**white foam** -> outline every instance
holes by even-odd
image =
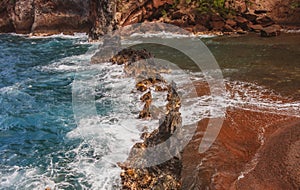
[[[195,37],[195,35],[193,34],[188,35],[186,34],[178,34],[170,32],[162,31],[163,32],[150,33],[152,32],[140,33],[134,33],[130,36],[133,37],[142,37],[147,38],[152,37],[167,38],[165,39],[174,38],[186,38]],[[188,33],[187,31],[186,33]]]
[[[282,31],[286,33],[293,33],[291,34],[296,33],[300,33],[300,29],[283,29]]]
[[[11,33],[7,33],[10,35],[15,36],[26,37],[30,36],[27,34],[23,34]],[[1,34],[3,34],[2,32]]]
[[[77,157],[77,163],[72,163],[72,165],[79,165],[77,169],[79,173],[84,173],[92,187],[92,189],[116,189],[112,186],[117,185],[120,180],[120,174],[121,170],[116,166],[118,162],[122,162],[126,160],[132,146],[136,143],[141,141],[140,136],[144,130],[145,125],[149,129],[157,128],[158,124],[158,120],[144,120],[138,119],[138,113],[141,109],[143,105],[139,101],[139,97],[143,93],[132,93],[135,87],[135,80],[132,78],[125,77],[122,66],[107,64],[95,65],[92,70],[98,69],[100,74],[93,77],[87,84],[97,88],[97,83],[100,83],[100,88],[101,98],[95,101],[95,105],[105,105],[107,102],[110,110],[104,114],[99,113],[98,115],[90,117],[85,117],[81,114],[77,127],[66,136],[71,139],[78,138],[83,139],[95,153],[94,157],[100,155],[98,160],[85,156]],[[85,88],[84,84],[83,86],[79,86],[79,88]],[[80,91],[84,92],[84,89],[77,89]],[[79,77],[79,80],[84,79]]]
[[[45,189],[46,187],[50,187],[51,189],[55,189],[55,182],[49,178],[46,174],[41,174],[38,168],[32,167],[26,167],[12,166],[14,167],[0,169],[1,180],[0,181],[0,189],[14,189],[18,190],[25,189],[31,189],[35,190],[40,189]]]
[[[31,39],[40,39],[55,38],[70,39],[86,39],[86,40],[88,39],[88,35],[85,33],[74,33],[74,35],[68,35],[61,33],[60,34],[56,34],[47,36],[42,36],[26,35],[22,35],[20,36],[25,36],[30,38]],[[13,34],[16,35],[20,35],[18,34]]]
[[[95,44],[91,46],[85,54],[71,56],[69,57],[63,58],[58,61],[57,61],[45,66],[37,66],[36,68],[43,71],[61,71],[76,72],[77,70],[81,70],[88,69],[92,66],[90,63],[91,58],[95,53],[97,46],[97,44]]]
[[[271,90],[261,86],[252,83],[236,81],[232,82],[227,81],[227,85],[228,84],[232,90],[228,91],[227,97],[228,107],[232,106],[233,107],[237,107],[248,110],[253,110],[268,113],[272,113],[281,115],[285,115],[295,117],[300,117],[300,102],[296,101],[292,101],[278,94]]]
[[[156,37],[164,39],[181,38],[196,38],[194,37],[203,38],[212,38],[217,36],[218,35],[210,34],[197,34],[189,33],[188,31],[184,31],[185,34],[175,33],[163,31],[159,32],[152,32],[138,33],[134,33],[130,36],[133,37],[142,37],[147,38]]]

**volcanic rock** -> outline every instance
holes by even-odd
[[[257,24],[259,24],[263,26],[264,27],[265,27],[275,24],[275,23],[271,18],[267,16],[262,16],[264,17],[261,17],[256,20]]]
[[[248,25],[249,21],[245,18],[241,16],[237,16],[235,19],[236,23],[237,21],[237,26],[241,28],[243,30],[247,31],[249,29]]]
[[[261,37],[272,37],[280,35],[280,29],[274,25],[275,26],[270,26],[262,29],[261,32]]]
[[[182,119],[179,110],[181,106],[181,100],[176,90],[176,86],[174,83],[168,85],[160,74],[160,69],[155,67],[151,67],[152,63],[144,60],[152,57],[150,53],[145,50],[124,49],[110,59],[111,61],[120,65],[124,65],[124,70],[130,68],[130,71],[133,71],[130,76],[135,77],[136,83],[136,89],[139,91],[146,92],[139,99],[145,104],[138,117],[141,119],[147,119],[152,117],[151,105],[152,101],[151,87],[155,85],[155,89],[160,88],[157,90],[168,90],[167,100],[168,102],[166,106],[167,114],[160,119],[158,128],[150,133],[144,132],[141,136],[144,142],[135,144],[131,150],[127,160],[123,163],[118,163],[119,167],[123,170],[121,174],[122,186],[123,189],[135,189],[139,190],[146,189],[167,189],[165,190],[181,189],[181,183],[180,178],[182,164],[179,157],[178,144],[182,138],[181,132],[182,124]],[[160,148],[160,155],[150,154],[147,150],[148,147],[152,147],[164,142],[169,139],[173,135],[176,140],[171,142]],[[167,161],[160,161],[160,157],[168,157]],[[159,110],[153,112],[155,116],[159,114]],[[141,69],[143,70],[140,72],[136,72]]]
[[[16,2],[14,7],[11,11],[11,18],[16,32],[19,33],[29,33],[31,32],[31,28],[34,22],[34,1],[32,0],[20,0]]]
[[[226,24],[223,29],[223,32],[234,32],[234,30],[230,25]]]
[[[249,21],[253,23],[255,23],[258,16],[254,14],[247,13],[243,13],[245,14],[242,14],[244,18],[245,18]]]
[[[249,27],[252,31],[256,32],[260,32],[263,28],[262,26],[258,24],[256,25],[250,24]]]
[[[231,19],[227,19],[229,20],[226,20],[226,24],[230,26],[231,27],[235,27],[237,24],[237,22]]]
[[[257,9],[253,11],[255,12],[253,13],[258,14],[264,14],[268,12],[267,10]]]

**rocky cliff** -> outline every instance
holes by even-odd
[[[170,23],[184,28],[194,33],[210,31],[232,32],[253,31],[260,31],[263,27],[271,25],[275,22],[286,25],[300,25],[300,5],[299,0],[289,0],[285,1],[277,0],[208,0],[204,1],[196,0],[141,0],[137,1],[129,0],[100,0],[90,0],[86,1],[76,0],[2,0],[0,3],[0,32],[31,33],[35,35],[62,33],[87,32],[92,39],[97,39],[102,35],[118,27],[135,23],[149,21],[156,21]]]
[[[56,1],[38,0],[2,0],[0,3],[0,32],[14,32],[18,33],[25,34],[31,33],[36,35],[43,34],[71,33],[78,32],[88,32],[91,27],[90,10],[89,1],[73,0],[60,0]]]

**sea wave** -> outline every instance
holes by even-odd
[[[68,35],[61,33],[59,34],[55,34],[46,36],[42,36],[28,35],[22,35],[28,37],[30,39],[45,39],[49,38],[53,39],[54,38],[71,39],[86,39],[86,40],[88,39],[88,35],[85,33],[75,33],[72,35]],[[16,35],[20,35],[18,34],[13,34]]]
[[[196,35],[191,33],[189,34],[185,34],[175,33],[163,31],[161,32],[153,32],[139,33],[135,33],[131,34],[131,37],[142,37],[146,38],[157,37],[164,39],[181,38],[196,38],[194,37],[203,38],[212,38],[217,36],[218,35],[210,34],[202,34]],[[186,33],[188,33],[187,30]]]

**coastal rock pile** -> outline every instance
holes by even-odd
[[[259,33],[262,31],[261,36],[266,37],[275,36],[280,34],[281,27],[277,25],[273,18],[270,17],[272,11],[259,9],[260,5],[256,4],[254,1],[252,6],[247,5],[244,1],[232,3],[229,1],[223,5],[218,5],[215,10],[211,10],[207,7],[202,7],[197,1],[181,2],[157,0],[149,1],[150,0],[145,0],[138,3],[133,4],[127,1],[119,1],[117,4],[117,13],[116,20],[120,26],[124,26],[140,22],[150,21],[155,21],[167,23],[175,25],[197,34],[208,33],[223,33],[227,34],[234,33],[244,34],[250,31]]]
[[[142,0],[138,1],[128,0],[90,0],[86,1],[74,0],[2,0],[0,3],[0,31],[5,33],[12,32],[36,35],[48,35],[60,33],[71,34],[78,32],[84,32],[89,34],[90,40],[99,40],[103,35],[120,27],[143,22],[161,22],[175,25],[194,33],[238,33],[243,34],[249,31],[259,32],[263,31],[260,36],[273,36],[279,34],[278,26],[270,28],[268,28],[276,23],[298,27],[300,22],[300,4],[294,0],[281,1],[277,0],[256,1],[252,0],[247,1],[243,0],[229,1],[199,1],[195,0],[185,1],[161,0]]]
[[[119,165],[123,171],[121,175],[123,189],[180,189],[181,185],[181,163],[179,151],[174,154],[174,146],[176,150],[176,142],[179,142],[181,137],[180,132],[182,120],[181,115],[179,111],[181,102],[180,98],[176,90],[176,85],[167,83],[160,74],[160,73],[165,71],[165,68],[156,66],[154,62],[153,57],[150,53],[145,50],[124,49],[114,56],[112,57],[110,61],[115,64],[124,65],[124,71],[128,76],[135,77],[136,81],[136,91],[145,93],[139,98],[144,104],[144,108],[140,112],[138,117],[141,119],[148,119],[155,116],[151,110],[152,96],[152,91],[168,91],[167,98],[166,115],[160,119],[159,125],[157,129],[150,133],[145,132],[140,137],[145,141],[135,144],[132,149],[127,160],[123,163],[119,163]],[[168,140],[170,136],[174,136],[176,140],[158,149],[157,155],[154,155],[149,152],[148,148],[152,148]],[[168,156],[170,158],[160,162],[159,158]]]

